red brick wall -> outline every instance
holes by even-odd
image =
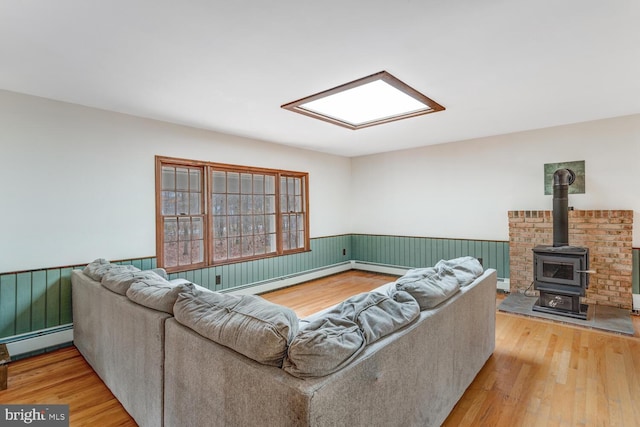
[[[583,302],[589,304],[599,304],[632,309],[632,242],[633,210],[575,210],[569,212],[569,245],[588,247],[590,252],[590,269],[597,272],[590,276],[590,284]],[[533,247],[537,245],[551,245],[553,241],[553,230],[552,211],[508,211],[510,244],[510,292],[521,292],[529,288],[533,280]]]

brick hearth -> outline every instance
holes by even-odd
[[[607,305],[627,309],[632,309],[632,244],[633,210],[569,210],[569,245],[587,247],[590,251],[590,269],[597,272],[590,276],[590,284],[582,303]],[[533,256],[532,249],[537,245],[551,245],[553,241],[553,228],[552,211],[508,211],[509,220],[510,292],[522,292],[529,288],[533,280]]]

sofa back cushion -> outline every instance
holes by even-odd
[[[477,278],[483,274],[484,269],[479,261],[475,258],[470,256],[462,257],[449,260],[440,260],[434,267],[437,269],[446,269],[454,276],[455,276],[459,286],[466,286],[472,283]]]
[[[112,264],[106,259],[101,258],[95,260],[90,263],[83,269],[83,273],[87,276],[96,281],[101,282],[105,274],[115,268],[117,270],[121,272],[128,271],[141,271],[137,267],[130,265],[122,265]]]
[[[125,296],[129,288],[136,281],[145,279],[152,280],[166,280],[153,271],[149,270],[141,271],[133,266],[127,265],[125,266],[115,265],[103,275],[101,282],[102,286],[112,291]]]
[[[300,378],[319,377],[327,375],[341,369],[353,360],[366,346],[364,335],[357,324],[352,320],[334,315],[325,315],[314,320],[298,333],[289,346],[287,356],[283,364],[283,369],[292,375]]]
[[[269,302],[258,296],[250,295],[237,296],[212,292],[195,290],[180,294],[174,307],[174,314],[177,321],[212,341],[230,348],[250,358],[266,365],[281,367],[289,344],[298,331],[298,318],[291,309]]]
[[[302,329],[291,343],[283,367],[285,371],[299,378],[325,376],[340,369],[349,363],[368,345],[414,321],[420,315],[420,307],[414,298],[406,292],[393,292],[389,295],[377,292],[369,292],[353,296],[315,318]]]
[[[396,290],[409,293],[418,303],[421,310],[429,309],[435,307],[449,298],[459,291],[458,281],[454,275],[446,270],[438,270],[432,267],[410,270],[403,276],[396,281]]]
[[[180,293],[190,291],[194,289],[194,285],[190,283],[173,284],[158,275],[154,274],[148,274],[134,281],[126,292],[126,296],[132,301],[138,304],[160,311],[172,314],[174,305]]]

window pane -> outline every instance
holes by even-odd
[[[227,196],[223,194],[214,194],[212,200],[213,204],[211,212],[212,211],[213,215],[225,215],[227,214],[226,203]]]
[[[284,213],[288,212],[288,209],[287,196],[283,194],[281,194],[280,199],[280,212]]]
[[[230,193],[239,193],[240,191],[239,175],[238,173],[228,172],[227,175],[227,192]]]
[[[264,197],[262,196],[253,196],[253,212],[259,214],[265,213],[264,212]]]
[[[178,240],[178,226],[176,218],[166,218],[164,221],[164,242],[174,242]]]
[[[242,235],[249,235],[253,234],[253,216],[242,216]]]
[[[228,258],[239,258],[241,254],[240,238],[233,238],[229,240]]]
[[[190,191],[195,192],[200,192],[201,182],[200,171],[196,169],[191,169],[190,172]]]
[[[242,238],[242,256],[244,257],[253,256],[253,243],[254,237],[252,236],[247,236]]]
[[[188,191],[189,187],[189,173],[188,169],[184,168],[176,168],[176,189],[179,190],[184,191]]]
[[[178,251],[178,265],[191,265],[191,246],[189,241],[179,242]]]
[[[265,213],[271,214],[276,212],[275,196],[269,196],[265,197]]]
[[[275,253],[276,251],[276,235],[274,234],[269,234],[266,236],[267,240],[266,253]]]
[[[254,241],[254,251],[256,255],[260,255],[265,253],[266,249],[266,236],[261,234],[262,235],[256,235]]]
[[[294,211],[297,212],[302,212],[302,197],[300,196],[295,196],[295,202]]]
[[[202,218],[195,217],[197,218],[192,218],[192,228],[191,233],[192,239],[196,239],[200,240],[203,239],[203,223]]]
[[[214,221],[213,232],[214,238],[225,237],[227,237],[227,229],[226,225],[227,221],[227,218],[223,216],[217,216],[212,220]]]
[[[191,222],[189,217],[184,218],[180,217],[178,220],[178,241],[184,241],[191,240]]]
[[[202,240],[191,241],[191,262],[194,263],[200,263],[204,261],[204,245]]]
[[[256,215],[254,218],[255,233],[258,234],[264,233],[266,231],[265,228],[265,219],[263,215]]]
[[[238,216],[231,216],[229,217],[228,218],[228,236],[239,236],[240,234],[240,217]]]
[[[214,171],[213,174],[213,192],[216,193],[225,193],[226,191],[226,173],[221,171]]]
[[[225,239],[215,239],[214,242],[214,260],[223,260],[227,259],[227,240]]]
[[[164,254],[163,252],[164,259],[164,267],[174,267],[178,265],[178,257],[177,253],[178,249],[178,242],[164,242]]]
[[[240,196],[241,198],[241,213],[244,215],[253,213],[253,206],[252,208],[253,197],[250,195],[244,195],[244,194]]]
[[[200,202],[201,194],[199,193],[190,193],[190,206],[189,213],[193,215],[197,215],[202,213],[201,210]]]
[[[163,166],[162,169],[162,182],[161,186],[163,190],[175,190],[175,168],[171,167]]]
[[[287,199],[288,199],[288,212],[296,212],[295,207],[295,196],[289,195]]]
[[[266,175],[265,178],[265,194],[275,194],[275,176],[270,175]]]
[[[256,194],[263,194],[264,192],[264,175],[253,175],[253,193]]]
[[[296,179],[291,177],[288,177],[287,180],[287,184],[288,188],[287,189],[287,193],[290,195],[295,195],[295,185]]]
[[[189,212],[189,193],[185,192],[179,192],[176,194],[177,198],[177,214],[180,215],[187,215]]]
[[[176,215],[176,193],[171,191],[162,191],[162,215]]]
[[[275,233],[276,231],[276,216],[274,215],[267,215],[266,218],[267,222],[266,223],[266,229],[265,231],[269,233]]]
[[[289,216],[287,215],[282,215],[282,221],[281,230],[282,236],[283,250],[287,250],[290,248],[289,235]]]
[[[236,215],[240,214],[240,196],[238,195],[228,195],[227,200],[228,205],[227,206],[227,214],[232,215]]]
[[[252,175],[250,174],[242,174],[241,177],[241,192],[244,194],[252,194]]]
[[[297,195],[301,195],[301,179],[299,178],[295,178],[294,181],[294,194]]]

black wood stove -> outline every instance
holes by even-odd
[[[532,310],[583,319],[587,317],[587,305],[580,303],[580,297],[585,296],[589,283],[589,249],[584,247],[569,246],[568,239],[568,188],[575,179],[575,173],[569,169],[559,169],[554,173],[553,194],[553,246],[538,245],[533,249],[534,257],[534,289],[538,290],[540,295]]]

